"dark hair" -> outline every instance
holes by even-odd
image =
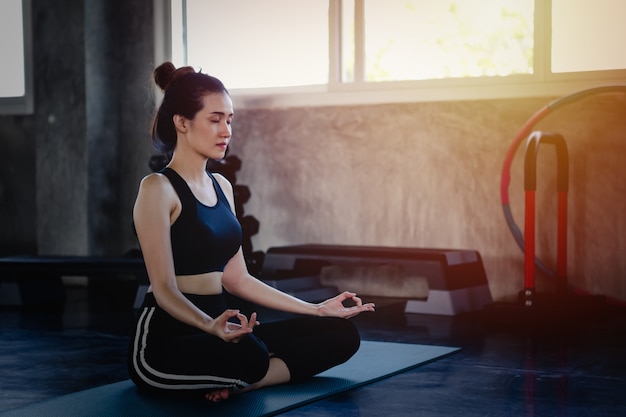
[[[204,95],[215,93],[229,93],[222,82],[218,79],[202,72],[197,72],[190,66],[182,67],[177,69],[171,62],[165,62],[156,68],[153,74],[154,80],[164,93],[163,100],[153,121],[151,134],[153,143],[155,147],[170,158],[177,143],[176,131],[172,117],[177,114],[189,119],[193,119],[198,111],[202,109]]]

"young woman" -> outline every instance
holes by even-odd
[[[235,216],[232,186],[222,175],[206,173],[207,159],[222,159],[230,142],[233,105],[227,90],[219,80],[188,67],[176,69],[172,63],[166,62],[154,70],[154,79],[164,92],[164,97],[153,124],[152,138],[158,149],[171,156],[171,161],[162,171],[148,175],[142,180],[133,212],[135,227],[151,284],[137,318],[136,328],[130,343],[129,369],[132,380],[142,389],[159,391],[202,392],[211,402],[226,399],[232,391],[243,391],[307,378],[346,361],[358,350],[360,340],[356,327],[347,319],[365,311],[374,311],[374,304],[362,302],[354,293],[346,292],[318,304],[308,303],[272,288],[248,273],[241,248],[241,228]],[[255,312],[248,317],[237,310],[228,308],[221,289],[259,305],[297,314],[297,318],[260,325]],[[348,308],[343,303],[348,300],[353,301]]]

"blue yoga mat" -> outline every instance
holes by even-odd
[[[133,384],[128,380],[70,394],[1,413],[3,417],[16,416],[57,416],[61,417],[84,416],[148,416],[152,417],[182,415],[187,417],[198,416],[239,417],[272,416],[324,398],[362,386],[428,363],[449,355],[460,349],[452,347],[363,341],[359,350],[348,362],[333,368],[309,380],[303,382],[270,387],[233,396],[225,402],[211,403],[202,399],[147,395],[139,393]]]

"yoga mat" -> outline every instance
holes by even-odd
[[[330,396],[362,386],[428,363],[449,355],[459,350],[453,347],[362,341],[360,349],[349,361],[303,382],[270,387],[233,396],[224,402],[213,403],[200,399],[161,395],[159,396],[139,393],[131,381],[127,380],[70,394],[1,413],[3,417],[20,416],[28,417],[37,416],[59,417],[88,416],[148,416],[153,417],[183,415],[187,417],[202,416],[233,417],[272,416]]]

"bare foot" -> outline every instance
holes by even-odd
[[[217,389],[208,393],[205,395],[205,399],[212,402],[219,402],[228,399],[230,394],[230,390],[226,388],[222,389]]]

